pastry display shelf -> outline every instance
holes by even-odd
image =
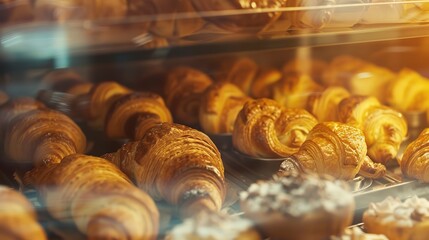
[[[223,37],[213,38],[208,35],[196,37],[191,40],[182,39],[170,42],[170,47],[154,48],[146,48],[138,42],[142,40],[153,36],[134,30],[116,30],[104,36],[100,33],[83,30],[81,26],[33,23],[0,29],[0,71],[5,71],[41,68],[61,68],[75,66],[81,66],[96,63],[126,62],[155,59],[168,59],[180,57],[190,57],[214,54],[246,52],[252,52],[264,50],[291,49],[302,47],[311,47],[347,44],[414,38],[429,36],[429,23],[411,24],[363,25],[357,25],[352,28],[312,30],[290,30],[281,34],[256,36],[252,35],[228,34]]]

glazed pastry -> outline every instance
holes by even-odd
[[[207,17],[206,19],[221,28],[233,32],[261,32],[270,28],[282,17],[282,13],[279,11],[277,12],[267,12],[247,14],[240,13],[235,15],[222,16],[216,17]],[[258,10],[282,8],[286,6],[286,0],[270,0],[266,1],[258,0],[256,1],[244,0],[204,0],[206,1],[195,0],[191,1],[199,12],[207,12],[238,11],[240,10],[245,11],[255,10],[256,13]],[[285,32],[290,25],[282,21],[284,29],[281,29]]]
[[[291,158],[282,163],[279,173],[279,175],[288,174],[288,162],[292,161],[296,163],[299,171],[330,175],[338,179],[351,180],[360,172],[364,172],[366,176],[382,177],[385,173],[386,169],[382,164],[366,163],[364,161],[372,161],[366,157],[367,149],[365,142],[365,137],[360,129],[341,123],[333,122],[326,122],[317,124],[309,133],[305,141],[299,149]]]
[[[121,240],[136,239],[157,239],[159,214],[154,201],[145,193],[133,186],[132,182],[117,168],[111,163],[101,158],[76,154],[64,158],[61,163],[35,169],[26,174],[26,181],[36,186],[40,192],[47,209],[52,216],[58,220],[73,220],[79,230],[86,235],[88,239],[116,239]]]
[[[282,79],[283,74],[279,71],[279,70],[271,68],[273,69],[260,69],[258,73],[252,83],[250,91],[252,97],[257,98],[272,98],[273,94],[273,87],[278,81]]]
[[[345,233],[341,236],[334,236],[329,239],[331,240],[389,240],[385,235],[377,234],[372,234],[363,232],[359,227],[352,227],[354,228],[349,228],[345,230]]]
[[[103,157],[110,160],[132,179],[142,189],[146,191],[155,199],[163,199],[172,204],[178,206],[182,216],[190,216],[202,210],[220,210],[225,196],[225,186],[224,169],[220,154],[213,142],[204,134],[196,130],[177,124],[163,123],[151,128],[140,141],[127,143],[115,153],[107,154]]]
[[[150,30],[153,33],[159,36],[169,38],[180,37],[184,37],[195,33],[203,28],[206,22],[196,13],[196,11],[190,0],[180,0],[176,1],[164,0],[144,0],[140,1],[134,0],[129,0],[133,15],[146,16],[151,16],[153,19]],[[163,15],[168,15],[167,18],[161,16]],[[185,15],[185,17],[181,17],[180,14]]]
[[[114,0],[110,1],[94,0],[64,0],[60,1],[44,0],[36,0],[34,4],[36,17],[37,20],[46,20],[64,23],[73,20],[80,20],[84,19],[91,20],[114,18],[124,18],[127,14],[127,0]]]
[[[105,132],[107,136],[113,139],[129,138],[137,140],[142,138],[148,129],[149,129],[153,126],[163,122],[167,122],[172,123],[172,117],[162,98],[156,94],[145,92],[133,93],[125,95],[114,102],[107,113],[105,121]]]
[[[182,224],[175,226],[171,232],[167,236],[165,240],[224,240],[228,239],[235,240],[262,240],[260,234],[255,230],[251,221],[237,216],[233,216],[219,213],[214,213],[202,212],[194,217],[186,219]]]
[[[399,199],[389,197],[382,201],[377,203],[371,203],[368,209],[363,213],[363,221],[366,231],[370,233],[383,234],[390,240],[420,240],[427,239],[429,232],[429,200],[415,196],[408,199],[403,202]]]
[[[429,79],[422,76],[418,73],[412,70],[408,69],[403,69],[398,75],[396,79],[390,84],[389,88],[389,92],[387,100],[390,105],[396,109],[404,112],[409,111],[427,111],[429,108],[429,97],[427,97],[427,92],[429,89]]]
[[[429,182],[428,165],[429,167],[429,154],[428,156],[429,149],[428,145],[429,129],[423,130],[417,139],[410,143],[406,148],[402,157],[399,162],[402,172],[405,176],[417,179],[425,182]]]
[[[396,76],[393,72],[385,68],[372,64],[360,59],[345,55],[339,56],[333,59],[327,68],[323,75],[324,82],[328,86],[341,86],[347,88],[353,95],[373,96],[383,102],[386,100],[387,93],[386,91],[388,85]]]
[[[279,105],[276,101],[268,99],[259,99],[257,100],[248,101],[240,112],[236,120],[233,132],[233,144],[236,149],[245,154],[256,157],[282,157],[289,156],[297,152],[299,148],[305,140],[311,129],[317,124],[317,120],[305,110],[301,109],[286,109]]]
[[[315,82],[313,80],[309,75],[299,75],[291,74],[289,75],[285,75],[282,80],[276,83],[273,87],[273,99],[280,103],[282,105],[288,108],[306,108],[309,95],[315,94],[322,91],[322,87]]]
[[[358,128],[363,131],[368,149],[368,156],[376,162],[384,164],[396,157],[400,146],[407,135],[407,124],[402,114],[388,107],[383,105],[374,97],[352,96],[342,101],[339,105],[339,116],[341,121]]]
[[[1,14],[0,17],[0,25],[3,24],[16,24],[29,22],[33,20],[34,19],[34,15],[32,6],[30,0],[2,0],[0,3]]]
[[[37,221],[36,212],[31,204],[23,195],[16,191],[8,188],[4,186],[0,186],[0,217],[1,221],[0,228],[0,239],[5,240],[14,240],[18,239],[23,240],[30,240],[34,239],[41,240],[46,240],[47,236]]]
[[[258,74],[259,68],[255,61],[249,58],[243,57],[238,59],[227,60],[221,63],[221,65],[217,71],[219,75],[216,77],[217,81],[222,82],[228,82],[233,84],[237,86],[245,93],[249,96],[252,86],[253,82],[256,78]]]
[[[165,86],[164,91],[166,103],[169,108],[172,109],[173,116],[178,123],[181,123],[186,125],[193,126],[197,124],[199,119],[199,112],[201,99],[202,95],[206,89],[208,87],[213,83],[209,76],[198,70],[187,67],[178,67],[169,72]]]
[[[338,114],[338,106],[340,102],[344,99],[349,97],[350,93],[345,89],[341,87],[329,87],[320,93],[315,93],[309,96],[307,104],[307,109],[317,118],[319,122],[334,121],[340,121]]]
[[[323,74],[323,73],[326,69],[328,64],[324,61],[317,59],[311,58],[307,58],[303,57],[305,58],[297,58],[288,62],[284,65],[282,69],[284,74],[289,75],[307,75],[311,77],[316,83],[321,84],[322,84],[321,78]]]
[[[260,181],[251,185],[247,191],[240,194],[240,205],[246,217],[253,220],[266,237],[275,240],[283,239],[306,240],[321,240],[328,239],[332,235],[340,235],[352,223],[354,207],[354,199],[349,190],[346,182],[325,177],[319,177],[315,175],[299,174],[294,174],[281,177],[275,177],[274,180],[266,181]]]
[[[238,87],[230,83],[214,83],[206,90],[202,97],[199,115],[201,128],[208,134],[213,134],[232,133],[236,118],[239,112],[250,98],[245,95]]]
[[[325,8],[327,9],[313,10],[290,11],[286,13],[288,18],[291,22],[293,27],[300,28],[307,28],[318,29],[322,28],[328,24],[329,24],[331,20],[334,13],[334,8]],[[300,7],[323,6],[328,6],[337,4],[335,0],[292,0],[287,2],[287,7]]]

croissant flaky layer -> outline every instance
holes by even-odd
[[[383,105],[374,97],[353,96],[343,100],[339,105],[339,116],[341,121],[356,127],[362,130],[365,136],[366,143],[368,147],[368,154],[371,159],[377,162],[385,164],[389,161],[395,158],[399,150],[400,145],[407,135],[407,124],[405,119],[402,114],[393,109]]]
[[[4,186],[0,186],[0,217],[1,221],[0,226],[0,239],[5,240],[30,240],[34,239],[43,240],[47,239],[46,235],[37,221],[36,213],[31,204],[23,195],[15,191]]]
[[[304,141],[310,130],[317,124],[317,120],[313,116],[303,109],[286,109],[279,105],[276,101],[268,99],[257,99],[259,100],[248,101],[240,112],[236,120],[233,133],[233,146],[241,152],[251,156],[262,157],[282,157],[289,156],[296,152]]]
[[[213,142],[204,134],[196,130],[180,125],[163,123],[150,129],[140,141],[127,143],[115,153],[105,155],[105,158],[109,159],[123,171],[143,189],[156,199],[164,199],[173,204],[178,205],[183,215],[190,215],[203,209],[217,210],[221,208],[225,195],[224,169],[220,154]]]
[[[205,132],[211,134],[232,133],[236,117],[246,101],[250,100],[238,87],[230,83],[215,83],[208,88],[204,94],[201,101],[199,117],[200,117],[200,124]]]
[[[405,150],[402,158],[399,162],[401,167],[402,173],[406,176],[413,178],[418,179],[425,182],[429,182],[429,129],[424,129],[416,140],[409,144]]]
[[[47,164],[58,163],[66,156],[76,153],[84,153],[86,146],[86,137],[78,126],[69,118],[63,114],[52,110],[44,109],[35,109],[19,115],[12,119],[5,134],[4,145],[5,152],[8,157],[17,162],[31,162],[38,166]]]
[[[376,165],[369,163],[370,159],[366,158],[367,149],[364,136],[361,130],[357,128],[341,123],[335,122],[324,122],[317,125],[311,130],[306,139],[299,150],[293,157],[304,171],[307,171],[330,175],[336,178],[349,180],[354,178],[358,172],[362,170],[368,172],[368,176],[380,177],[386,170],[384,166]],[[364,169],[361,169],[362,165],[366,165]]]
[[[79,230],[87,235],[89,239],[156,239],[158,228],[159,214],[154,202],[148,195],[132,185],[131,181],[116,167],[111,163],[101,158],[76,154],[65,157],[61,163],[35,169],[26,174],[25,179],[38,188],[50,214],[59,220],[73,219]]]
[[[309,96],[307,106],[309,112],[313,114],[320,122],[331,121],[336,121],[336,122],[340,121],[338,114],[338,106],[340,102],[344,99],[349,97],[350,93],[345,89],[341,87],[330,87],[319,93],[315,93]]]
[[[165,98],[167,106],[171,109],[174,117],[177,122],[192,126],[197,124],[199,119],[199,115],[200,103],[203,92],[212,84],[212,79],[204,73],[198,70],[188,67],[177,67],[169,72],[164,90]]]

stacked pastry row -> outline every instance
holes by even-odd
[[[114,138],[106,128],[110,123],[101,120],[113,118],[114,114],[125,118],[122,123],[116,122],[113,130],[117,131],[116,124],[126,125],[126,132],[133,132],[132,137],[137,139],[126,144],[116,152],[99,157],[84,155],[86,144],[85,136],[78,126],[68,117],[58,112],[46,108],[42,103],[29,99],[21,99],[11,100],[1,107],[2,141],[6,156],[16,162],[32,162],[35,168],[24,175],[24,184],[35,186],[51,215],[59,220],[73,219],[80,231],[92,239],[155,239],[158,231],[158,211],[153,199],[166,201],[176,206],[183,216],[190,216],[203,210],[217,211],[221,208],[225,195],[223,165],[218,150],[208,137],[197,130],[163,121],[164,111],[162,99],[156,95],[133,93],[116,83],[104,83],[91,86],[77,78],[72,78],[68,71],[45,78],[53,81],[53,87],[62,86],[63,90],[75,93],[74,97],[70,98],[71,108],[66,110],[73,116],[85,119],[92,126],[106,129],[106,134]],[[128,100],[130,108],[123,109],[121,105]],[[134,131],[143,133],[140,137],[135,136]],[[160,111],[159,115],[152,111]],[[138,188],[132,185],[134,181]]]

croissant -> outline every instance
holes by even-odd
[[[328,64],[324,61],[319,59],[303,57],[299,58],[297,58],[287,62],[283,67],[282,70],[285,75],[307,75],[311,77],[316,83],[323,85],[322,79],[321,78]]]
[[[229,83],[214,83],[205,92],[201,101],[199,117],[200,119],[200,124],[204,132],[211,134],[232,133],[235,120],[239,112],[242,108],[246,101],[251,100],[236,86]]]
[[[428,146],[429,128],[423,130],[417,139],[410,143],[406,148],[402,157],[399,162],[402,172],[405,176],[417,179],[425,182],[429,182],[429,176],[428,172],[429,170],[428,166],[429,166],[428,150]]]
[[[351,180],[361,171],[367,176],[374,176],[379,177],[386,173],[386,169],[383,165],[379,164],[370,163],[370,159],[366,157],[367,149],[364,136],[361,130],[357,128],[341,123],[335,122],[326,122],[317,124],[308,134],[306,140],[295,154],[293,154],[292,159],[297,164],[300,171],[307,171],[330,175],[336,178],[347,180]],[[291,170],[286,168],[288,165],[287,160],[282,164],[279,175],[286,174]]]
[[[85,94],[89,92],[94,84],[88,82],[78,73],[73,70],[69,69],[62,69],[60,70],[56,70],[52,71],[47,74],[42,78],[41,82],[43,86],[43,89],[50,89],[75,95]]]
[[[31,162],[38,166],[51,164],[60,162],[66,156],[76,153],[84,153],[86,146],[86,140],[85,136],[79,127],[68,117],[56,111],[45,109],[36,109],[20,114],[12,119],[9,124],[4,136],[4,151],[9,158],[17,162]]]
[[[151,128],[140,141],[127,143],[115,153],[107,154],[103,157],[110,160],[128,176],[137,183],[140,188],[146,191],[155,199],[163,199],[172,204],[178,206],[182,216],[190,216],[202,210],[220,210],[225,196],[224,169],[220,154],[213,142],[204,134],[196,130],[177,124],[163,123]]]
[[[429,108],[429,97],[427,97],[427,92],[429,89],[429,79],[422,76],[418,73],[412,70],[404,68],[406,69],[401,70],[396,79],[392,81],[389,87],[388,92],[387,102],[394,108],[404,112],[409,111],[427,111]]]
[[[273,99],[275,100],[284,106],[290,108],[305,108],[307,104],[307,100],[310,95],[322,91],[322,87],[315,82],[309,75],[301,75],[292,74],[288,75],[285,75],[283,79],[277,82],[273,87]]]
[[[178,67],[169,72],[167,77],[167,81],[164,89],[166,104],[172,111],[174,117],[177,122],[192,126],[198,124],[201,97],[203,93],[212,83],[212,81],[209,76],[198,70],[187,67]]]
[[[316,93],[312,94],[308,97],[307,104],[307,109],[317,118],[319,122],[334,121],[339,121],[338,110],[338,106],[341,101],[346,98],[350,96],[350,93],[345,89],[341,87],[329,87],[320,93]]]
[[[49,213],[58,220],[73,220],[80,231],[87,235],[88,239],[157,239],[159,214],[154,202],[148,195],[132,185],[131,181],[117,168],[111,163],[101,158],[77,154],[65,157],[60,163],[34,169],[25,174],[25,181],[32,184],[38,188]]]
[[[0,239],[5,240],[17,240],[15,239],[30,240],[34,239],[41,240],[46,240],[47,236],[37,221],[36,213],[31,204],[23,195],[16,191],[8,188],[4,186],[0,186],[0,219],[2,220],[0,226]]]
[[[390,108],[383,105],[374,97],[353,96],[343,100],[339,105],[339,116],[341,121],[356,127],[363,131],[368,149],[368,154],[371,159],[377,162],[385,164],[389,161],[395,158],[398,152],[400,145],[407,135],[407,124],[402,114]]]
[[[117,139],[122,138],[140,139],[144,136],[145,132],[153,126],[163,122],[172,122],[172,117],[162,98],[158,95],[152,93],[142,92],[140,93],[134,93],[126,95],[120,98],[114,103],[112,105],[106,117],[105,132],[108,137]]]
[[[249,95],[251,90],[252,84],[255,79],[257,75],[259,70],[259,66],[252,59],[245,57],[234,59],[223,61],[222,63],[217,71],[218,72],[217,81],[222,82],[228,82],[233,84],[237,86],[245,93]]]
[[[385,68],[372,64],[360,59],[346,55],[335,57],[326,69],[323,75],[323,80],[327,86],[341,86],[347,88],[353,95],[375,96],[381,101],[385,102],[387,93],[386,91],[387,87],[390,83],[395,78],[395,74],[391,71]]]
[[[275,101],[268,99],[260,99],[256,100],[248,101],[240,112],[235,122],[232,139],[234,147],[241,152],[251,156],[260,157],[283,157],[292,155],[297,151],[306,138],[310,130],[317,124],[317,120],[305,110],[301,109],[288,109],[284,108]]]
[[[272,98],[273,94],[273,90],[272,89],[275,84],[280,80],[281,80],[283,75],[279,70],[272,68],[270,69],[261,69],[256,76],[251,85],[251,96],[255,98]]]

